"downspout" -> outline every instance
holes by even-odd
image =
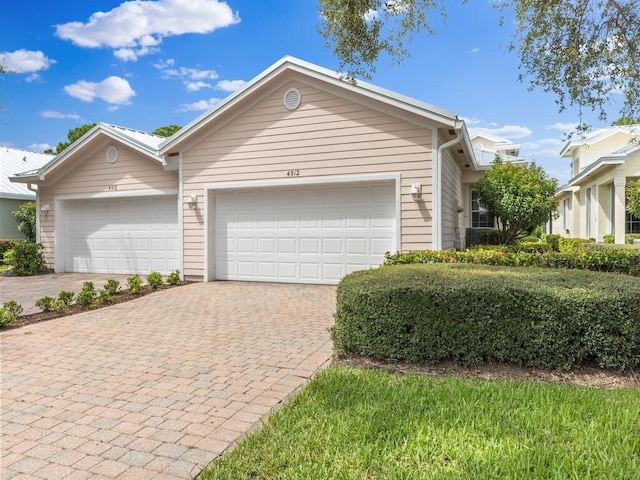
[[[40,197],[38,191],[38,189],[34,187],[34,184],[28,183],[26,185],[28,190],[33,191],[36,195],[36,243],[40,243],[40,237],[41,239],[40,230]]]
[[[456,120],[454,127],[456,134],[455,138],[439,146],[437,150],[436,161],[434,167],[434,176],[435,182],[433,200],[433,210],[434,214],[433,223],[433,249],[437,251],[442,250],[442,155],[445,149],[457,144],[462,140],[462,131],[463,121]]]

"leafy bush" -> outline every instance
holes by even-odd
[[[137,274],[134,274],[136,275],[127,278],[127,283],[129,290],[131,294],[136,295],[141,291],[143,285],[141,277]]]
[[[180,271],[178,270],[174,270],[169,274],[167,278],[167,282],[171,285],[176,285],[181,282],[179,281],[181,280],[180,275]]]
[[[28,242],[35,243],[36,239],[36,202],[27,202],[18,206],[18,207],[12,214],[18,225],[18,230],[24,235]]]
[[[6,240],[0,240],[0,261],[4,263],[4,255],[7,251],[12,249],[15,242],[14,241]]]
[[[35,302],[35,306],[39,308],[44,311],[50,311],[54,310],[53,306],[54,298],[49,296],[44,296],[39,299]]]
[[[12,300],[10,301],[4,302],[3,306],[0,309],[0,327],[4,327],[12,322],[23,312],[23,307],[17,302]]]
[[[101,300],[105,302],[110,304],[115,302],[117,297],[116,298],[117,293],[120,289],[120,282],[115,279],[108,279],[102,290],[100,292],[100,296]]]
[[[56,311],[60,312],[64,312],[73,302],[75,294],[71,291],[62,291],[58,294],[58,298],[54,300],[51,304],[51,308]]]
[[[4,253],[4,261],[12,267],[12,271],[15,275],[24,276],[30,276],[45,271],[45,263],[43,253],[43,248],[41,244],[22,241],[16,241],[11,249]]]
[[[81,290],[78,294],[76,298],[76,303],[82,307],[88,309],[94,309],[97,305],[97,292],[92,281],[85,281]]]
[[[521,269],[458,264],[452,265],[410,265],[357,272],[346,276],[338,287],[335,325],[331,332],[336,352],[341,355],[351,353],[412,362],[435,362],[451,360],[467,366],[488,361],[507,362],[537,367],[566,368],[581,364],[590,364],[605,368],[631,369],[640,363],[640,283],[634,278],[582,271],[564,271],[536,269]]]
[[[560,243],[562,239],[561,235],[555,234],[549,234],[545,236],[544,235],[543,240],[552,247],[552,250],[556,252],[560,250]]]
[[[162,285],[163,281],[162,274],[158,272],[150,272],[152,273],[148,274],[146,278],[149,285],[155,290],[160,286]]]
[[[608,234],[604,235],[604,243],[609,244],[614,244],[615,240],[615,235],[613,234]]]
[[[633,244],[635,239],[640,240],[640,234],[626,234],[625,237],[625,243],[628,244]]]

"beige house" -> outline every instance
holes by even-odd
[[[58,271],[125,273],[180,270],[189,279],[209,281],[220,279],[333,284],[352,271],[379,265],[386,251],[425,249],[451,249],[464,246],[470,203],[465,202],[465,191],[481,174],[464,122],[450,112],[363,82],[347,83],[332,71],[287,56],[256,77],[241,89],[167,139],[112,125],[99,124],[41,170],[12,178],[37,188],[40,234],[48,264]]]
[[[604,235],[615,234],[615,243],[621,244],[625,243],[625,234],[640,234],[640,220],[626,211],[626,202],[625,188],[628,183],[640,177],[640,145],[637,141],[640,130],[640,125],[609,127],[597,130],[587,135],[568,142],[560,153],[561,157],[572,158],[572,179],[557,193],[559,217],[553,221],[553,232],[569,237],[592,238],[599,242],[604,241]]]

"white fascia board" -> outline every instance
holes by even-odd
[[[569,181],[568,186],[574,186],[580,183],[589,176],[594,173],[601,168],[605,166],[614,165],[619,165],[624,164],[625,160],[625,156],[619,156],[615,157],[609,156],[611,157],[602,157],[597,161],[590,165]]]

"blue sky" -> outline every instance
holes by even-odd
[[[104,122],[147,131],[169,124],[184,125],[287,54],[335,70],[339,63],[316,30],[319,19],[316,0],[161,0],[129,2],[118,0],[60,0],[53,2],[24,0],[5,3],[0,21],[0,49],[4,64],[16,73],[0,77],[0,145],[39,151],[65,140],[68,130],[89,122]],[[455,112],[466,120],[469,128],[482,128],[523,145],[520,155],[541,165],[563,184],[569,177],[569,160],[557,157],[565,141],[564,135],[580,120],[577,108],[559,114],[553,96],[540,91],[529,92],[526,84],[518,83],[518,57],[506,51],[515,27],[508,17],[503,27],[499,26],[500,13],[492,8],[492,0],[474,0],[465,5],[447,1],[448,20],[445,26],[437,14],[432,14],[436,36],[418,35],[410,47],[412,57],[393,67],[388,59],[381,59],[372,83]],[[598,127],[598,119],[590,112],[584,112],[583,120]],[[610,113],[610,122],[617,118],[614,104]]]

